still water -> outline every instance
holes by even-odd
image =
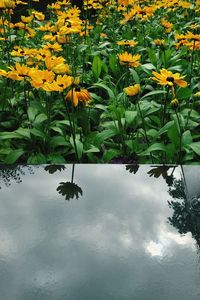
[[[0,300],[7,300],[161,300],[200,300],[200,295],[200,198],[200,167],[194,166],[161,167],[121,165],[65,165],[63,166],[16,166],[0,168]]]

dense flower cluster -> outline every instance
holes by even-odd
[[[35,158],[35,153],[39,153],[39,162],[64,161],[68,159],[90,161],[98,161],[100,156],[105,163],[117,156],[130,156],[127,160],[146,162],[146,156],[150,162],[159,162],[153,151],[162,151],[158,156],[163,161],[166,157],[171,164],[178,148],[184,162],[196,160],[200,152],[198,127],[200,114],[199,107],[200,76],[199,72],[200,50],[200,26],[198,22],[200,15],[200,0],[182,0],[83,0],[82,6],[77,2],[69,0],[58,0],[48,5],[46,11],[39,11],[37,4],[42,4],[42,0],[0,0],[0,90],[0,148],[0,161],[8,161],[13,150],[16,155],[16,160],[22,155],[25,162],[32,162]],[[169,134],[164,131],[158,131],[168,123]],[[24,139],[18,149],[15,139]],[[24,7],[23,13],[17,16],[15,11]],[[186,143],[195,143],[192,147]],[[177,129],[178,124],[183,127]]]

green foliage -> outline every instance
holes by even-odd
[[[112,5],[106,5],[96,10],[94,15],[86,9],[83,14],[75,13],[65,19],[61,17],[70,8],[62,6],[56,14],[54,9],[50,9],[50,20],[38,20],[34,18],[28,25],[28,30],[8,25],[11,20],[7,10],[0,10],[4,21],[0,26],[2,37],[0,44],[0,162],[9,164],[18,163],[41,164],[48,163],[59,164],[67,162],[107,163],[123,158],[124,162],[153,163],[198,163],[200,159],[200,135],[199,130],[200,110],[198,93],[200,89],[199,78],[199,47],[192,35],[182,42],[194,43],[189,46],[179,44],[178,34],[198,33],[198,28],[191,27],[199,17],[199,11],[193,3],[190,9],[180,7],[178,2],[175,10],[169,10],[166,6],[156,7],[156,1],[147,1],[141,7],[144,13],[136,13],[131,18],[124,19],[125,13],[115,0]],[[47,71],[52,68],[47,62],[46,56],[59,58],[69,65],[70,72],[54,70],[54,81],[50,82],[50,89],[47,78],[39,78],[34,84],[30,75],[22,74],[22,80],[5,74],[16,67],[16,63],[38,70]],[[174,74],[179,73],[181,79],[187,81],[187,87],[177,81],[160,82],[153,79],[155,72],[159,73],[163,67]],[[63,78],[64,74],[80,79],[78,84],[73,80],[73,84],[62,89],[63,83],[54,83],[59,78]],[[134,66],[134,58],[120,60],[120,54],[139,55],[138,64]],[[66,96],[72,88],[79,94],[78,103]],[[162,24],[163,17],[173,24],[169,33]],[[61,194],[66,192],[64,182],[59,190]],[[132,87],[130,93],[125,92],[127,87]],[[137,3],[131,3],[130,10],[134,8]],[[41,30],[41,26],[48,26],[45,31]],[[136,83],[140,88],[133,90]],[[74,15],[78,15],[75,22]],[[87,99],[87,92],[91,94]],[[74,195],[69,193],[68,198]],[[63,38],[67,40],[58,42]],[[55,67],[60,67],[59,62]],[[70,32],[65,34],[66,29]],[[48,53],[44,54],[49,47]]]

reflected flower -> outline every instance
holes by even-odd
[[[65,200],[69,200],[74,198],[78,199],[80,196],[81,194],[81,197],[83,193],[81,188],[76,184],[72,182],[61,182],[57,189],[58,192],[63,196],[65,196]]]

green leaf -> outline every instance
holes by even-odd
[[[78,158],[81,159],[83,154],[83,144],[80,140],[76,139],[76,146],[77,150]]]
[[[103,131],[99,133],[98,133],[94,139],[95,144],[100,145],[106,140],[116,135],[116,131],[109,129]]]
[[[182,145],[185,146],[186,146],[192,143],[193,139],[192,138],[191,132],[188,130],[186,131],[182,134]]]
[[[144,151],[141,153],[139,154],[143,156],[145,155],[149,155],[152,153],[150,152],[157,151],[162,151],[166,152],[166,148],[164,144],[160,143],[155,143],[153,144]]]
[[[109,58],[109,65],[110,69],[114,72],[112,73],[116,73],[118,69],[118,63],[117,65],[118,61],[116,55],[112,54],[114,55],[110,55]]]
[[[193,142],[195,143],[191,143],[189,146],[196,154],[200,156],[200,142]]]
[[[156,91],[152,91],[146,94],[141,98],[139,99],[142,100],[150,96],[161,94],[166,94],[166,91],[162,90],[154,90]]]
[[[156,53],[155,55],[155,50],[154,50],[150,48],[147,49],[147,50],[150,61],[153,65],[157,66],[158,59],[157,58]]]
[[[84,153],[97,153],[101,151],[96,147],[92,145],[91,146],[89,149],[84,151]]]
[[[61,128],[54,126],[49,127],[54,131],[60,133],[62,136],[63,134],[63,132]]]
[[[62,164],[66,163],[66,161],[62,155],[58,154],[50,154],[47,156],[47,160],[49,163],[56,164]]]
[[[168,122],[159,130],[158,135],[159,136],[168,131],[170,127],[171,128],[174,124],[174,121],[170,121]]]
[[[182,100],[180,99],[185,99],[190,98],[192,94],[192,90],[191,89],[186,87],[187,88],[181,88],[177,91],[176,95],[177,99]]]
[[[155,66],[151,63],[147,63],[145,64],[144,64],[141,66],[148,70],[156,70]]]
[[[24,128],[18,128],[15,132],[23,137],[30,139],[31,138],[30,133],[30,129]]]
[[[78,159],[81,159],[83,154],[83,143],[78,139],[80,138],[76,138],[75,140],[76,148],[75,147],[74,142],[72,137],[70,137],[70,142],[75,152],[77,150]]]
[[[67,146],[69,145],[65,138],[62,136],[54,136],[56,137],[52,137],[50,140],[50,146],[54,148],[58,147],[59,146]]]
[[[34,129],[30,129],[31,134],[33,134],[35,136],[39,137],[46,138],[46,136],[44,132],[40,130],[33,128]]]
[[[42,114],[37,115],[34,121],[35,124],[39,124],[46,120],[47,120],[47,115],[44,114],[44,113],[40,113]]]
[[[45,164],[46,162],[46,157],[41,153],[36,153],[38,154],[31,155],[28,159],[28,164]]]
[[[120,150],[114,149],[108,149],[110,150],[106,150],[103,155],[103,162],[106,163],[110,161],[114,158],[120,156],[121,153]]]
[[[92,67],[92,71],[95,77],[98,79],[101,73],[102,67],[102,61],[99,56],[95,56],[93,60]]]
[[[176,148],[178,148],[180,143],[180,141],[179,132],[177,127],[174,121],[174,124],[170,127],[168,129],[167,133],[168,137],[172,143],[173,143]]]
[[[97,87],[98,87],[103,89],[107,91],[110,99],[111,99],[115,98],[115,94],[114,93],[106,84],[102,83],[97,83],[92,86]]]
[[[38,110],[34,107],[29,107],[27,113],[28,113],[28,117],[31,122],[33,122],[38,112]]]
[[[134,69],[130,68],[129,69],[130,73],[132,76],[136,84],[140,84],[140,80],[138,75],[136,71]]]
[[[137,116],[137,111],[125,111],[125,120],[129,126],[130,125],[133,124]]]
[[[0,135],[0,140],[13,139],[13,138],[20,139],[22,138],[22,136],[14,131],[12,132],[1,132]]]
[[[24,153],[24,150],[22,149],[18,149],[16,150],[11,150],[11,152],[6,156],[5,163],[8,164],[12,164],[16,162]]]

